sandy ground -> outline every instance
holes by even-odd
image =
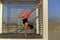
[[[56,31],[49,31],[48,34],[49,32],[48,36],[48,40],[60,40],[60,26],[58,26]]]

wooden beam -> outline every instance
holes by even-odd
[[[37,1],[35,0],[5,0],[8,1]]]
[[[39,1],[40,0],[0,0],[0,1],[5,2],[9,2],[7,3],[14,2],[18,3],[29,4],[36,4],[37,3],[38,5]]]
[[[0,33],[2,33],[2,6],[3,6],[0,0]]]

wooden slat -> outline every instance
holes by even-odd
[[[3,1],[27,1],[25,2],[32,1],[37,1],[35,0],[0,0]]]

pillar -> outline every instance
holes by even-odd
[[[36,18],[36,34],[39,34],[39,21],[38,23],[39,19],[40,18]],[[36,17],[38,17],[38,7],[36,10]]]
[[[0,33],[2,33],[2,5],[3,7],[1,0],[0,2]]]

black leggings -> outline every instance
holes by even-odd
[[[27,21],[28,22],[27,18],[26,18],[24,20],[23,18],[23,23],[24,25]]]
[[[24,20],[23,18],[23,23],[24,25],[27,21],[28,22],[27,18],[26,18]],[[30,29],[33,29],[33,25],[29,24],[27,25],[30,26]]]

